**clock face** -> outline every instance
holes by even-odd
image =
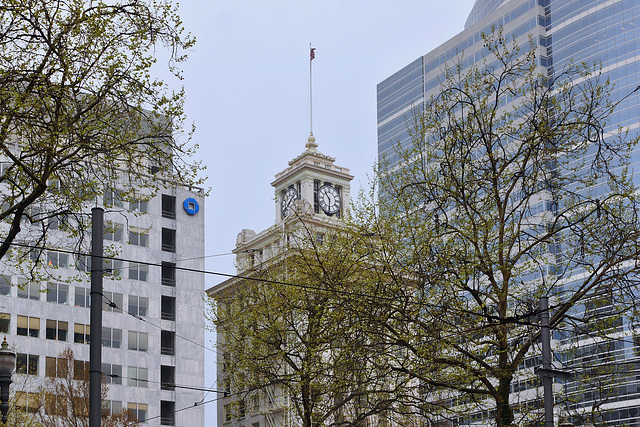
[[[326,184],[318,189],[318,202],[320,206],[325,213],[329,215],[333,215],[340,211],[341,201],[339,190],[332,185]]]
[[[281,212],[282,218],[286,218],[291,212],[292,205],[294,201],[298,198],[298,194],[295,188],[289,187],[283,194],[281,202]]]

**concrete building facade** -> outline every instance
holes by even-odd
[[[109,390],[103,409],[113,412],[125,409],[147,425],[204,426],[204,408],[197,405],[203,398],[204,366],[204,277],[202,271],[204,263],[204,190],[169,185],[150,198],[141,188],[139,201],[119,201],[117,188],[104,191],[111,200],[105,211],[105,253],[117,258],[105,262],[102,341],[102,368]],[[43,251],[42,280],[29,282],[11,262],[0,262],[0,328],[19,358],[13,386],[14,391],[25,385],[27,392],[32,392],[49,376],[55,375],[56,359],[67,347],[74,352],[77,370],[89,367],[90,315],[90,268],[85,257],[74,252],[74,245],[68,245],[69,251]],[[49,223],[49,242],[64,242],[68,237]],[[33,405],[23,399],[17,404],[28,407]],[[26,393],[27,400],[36,396]]]

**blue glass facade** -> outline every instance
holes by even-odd
[[[438,92],[447,67],[459,62],[466,68],[485,59],[489,53],[483,45],[482,33],[490,33],[493,28],[503,28],[505,37],[517,36],[521,46],[528,46],[529,35],[544,36],[546,21],[540,19],[540,14],[544,15],[544,7],[538,5],[539,0],[510,1],[499,15],[490,14],[449,41],[435,50],[419,58],[379,84],[377,90],[378,156],[380,160],[389,162],[391,166],[398,161],[396,154],[398,147],[404,148],[411,144],[407,127],[416,111],[421,111],[424,105],[424,100]],[[476,2],[476,7],[483,11],[491,10],[491,7],[482,7],[483,2]]]
[[[609,79],[613,85],[612,102],[622,101],[608,122],[606,131],[613,131],[621,127],[627,128],[633,134],[640,130],[640,97],[637,91],[633,96],[629,96],[640,84],[640,0],[476,0],[462,32],[444,44],[409,64],[379,84],[377,90],[378,155],[381,162],[388,162],[390,168],[397,162],[396,149],[412,145],[407,129],[415,112],[423,109],[425,100],[438,93],[448,65],[461,64],[465,68],[486,58],[488,53],[484,47],[481,34],[490,32],[492,27],[501,27],[507,38],[516,34],[519,46],[526,46],[531,35],[540,48],[539,64],[548,75],[558,75],[571,63],[583,63],[602,68],[602,81]],[[629,339],[614,342],[608,350],[617,354],[616,358],[628,363],[629,376],[616,385],[613,397],[607,401],[608,410],[601,420],[610,425],[640,426],[640,377],[634,374],[640,366],[640,340]],[[581,388],[579,384],[568,382],[563,385],[565,391],[579,397],[580,405],[588,406],[596,400]],[[636,147],[632,157],[632,168],[636,183],[640,183],[640,147]],[[630,325],[623,325],[620,330],[629,330]]]
[[[489,32],[493,26],[503,28],[505,36],[517,35],[521,46],[526,46],[529,35],[533,35],[541,46],[546,47],[547,55],[541,55],[540,62],[551,74],[563,69],[571,62],[602,66],[604,79],[610,79],[614,86],[612,98],[616,102],[632,92],[640,83],[640,0],[477,0],[467,21],[465,30],[445,44],[411,63],[379,84],[377,89],[378,151],[379,157],[394,163],[396,147],[410,145],[406,129],[415,109],[421,110],[424,99],[438,92],[440,83],[443,79],[445,67],[460,59],[465,68],[485,58],[487,52],[482,46],[481,34]],[[638,97],[629,97],[623,101],[610,120],[608,130],[623,126],[633,131],[640,127]],[[634,164],[640,159],[639,154],[634,156]],[[640,170],[640,165],[633,170]]]

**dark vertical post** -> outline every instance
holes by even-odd
[[[92,210],[92,241],[91,264],[91,307],[90,330],[90,378],[89,427],[101,427],[101,352],[102,330],[102,298],[103,276],[103,259],[104,209],[95,206]]]
[[[541,297],[540,301],[541,321],[542,360],[543,369],[551,371],[552,367],[549,315],[548,297]],[[553,408],[554,404],[553,389],[553,377],[549,375],[542,376],[544,395],[545,421],[543,426],[547,427],[553,427],[554,423]]]

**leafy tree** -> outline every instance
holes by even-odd
[[[36,381],[36,377],[29,375],[14,375],[7,426],[53,427],[68,426],[78,427],[89,426],[89,371],[86,362],[77,362],[72,350],[66,349],[55,359],[53,365],[48,363],[44,381]],[[108,407],[104,407],[104,413],[100,424],[106,427],[132,427],[140,424],[126,409],[110,415]],[[101,399],[105,402],[109,388],[104,382],[101,389]]]
[[[77,363],[72,350],[66,348],[57,359],[55,366],[51,366],[43,385],[39,389],[42,405],[37,414],[42,427],[52,427],[67,426],[72,427],[89,426],[89,371],[84,362]],[[139,425],[138,421],[133,418],[129,412],[124,409],[114,414],[109,414],[109,408],[105,408],[105,414],[102,418],[101,425],[107,427],[126,427]],[[108,387],[103,381],[101,390],[103,403],[107,397]]]
[[[365,336],[357,333],[359,320],[349,305],[357,300],[358,291],[368,276],[364,253],[354,252],[350,234],[332,224],[321,224],[309,217],[301,215],[288,224],[284,236],[280,228],[272,230],[272,236],[288,244],[276,248],[275,254],[264,254],[267,260],[244,270],[243,276],[227,282],[212,296],[212,320],[219,334],[218,347],[223,357],[224,374],[220,381],[229,393],[236,396],[235,413],[243,417],[255,401],[263,400],[263,413],[268,414],[274,408],[284,408],[295,424],[307,427],[318,426],[365,426],[377,419],[379,425],[384,425],[387,410],[403,385],[384,369],[384,361],[374,364],[375,357]]]
[[[36,412],[40,405],[40,397],[38,392],[31,392],[26,391],[37,389],[36,378],[30,375],[26,375],[14,374],[12,378],[13,382],[10,387],[9,409],[6,426],[11,427],[42,427],[37,416]]]
[[[85,221],[72,217],[100,195],[108,206],[120,206],[123,201],[135,201],[137,188],[156,189],[174,180],[186,185],[198,183],[199,164],[188,159],[193,152],[183,131],[183,90],[171,91],[166,82],[152,75],[159,47],[166,48],[168,68],[176,78],[181,79],[180,63],[186,59],[183,52],[194,45],[194,38],[185,33],[176,8],[168,1],[139,0],[107,2],[96,0],[5,0],[0,6],[0,182],[0,219],[5,224],[1,229],[0,258],[5,256],[17,237],[23,241],[45,245],[51,223],[76,233],[83,231]]]
[[[368,311],[377,315],[363,324],[379,348],[379,354],[388,354],[390,369],[415,379],[416,389],[408,405],[435,419],[466,423],[491,417],[497,426],[517,425],[540,420],[535,393],[539,384],[531,367],[540,364],[537,302],[541,296],[552,296],[551,327],[562,333],[560,352],[582,347],[586,338],[602,344],[610,343],[613,335],[623,333],[622,324],[633,314],[637,282],[640,230],[637,193],[630,171],[630,154],[639,139],[622,130],[612,132],[605,123],[617,105],[609,99],[610,87],[596,68],[577,63],[548,77],[537,65],[535,44],[523,50],[496,31],[484,37],[490,54],[486,62],[468,67],[454,66],[447,71],[440,93],[425,102],[409,124],[412,146],[399,148],[399,163],[380,166],[378,195],[356,207],[354,229],[377,236],[369,257],[381,278],[373,281],[366,294],[380,297]],[[564,368],[568,355],[555,361],[557,368]],[[617,361],[622,356],[620,352],[608,354]]]

